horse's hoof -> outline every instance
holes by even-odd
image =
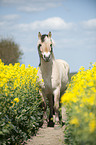
[[[54,127],[54,123],[55,122],[52,121],[48,122],[48,127]]]
[[[60,124],[55,124],[54,128],[55,130],[59,130],[61,128]]]
[[[62,126],[66,125],[65,124],[64,120],[63,122],[62,120]]]

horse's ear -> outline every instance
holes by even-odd
[[[50,39],[52,35],[50,31],[48,34],[48,37],[50,37]]]
[[[40,32],[38,34],[38,38],[41,39],[41,35],[42,36]]]

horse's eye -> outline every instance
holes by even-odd
[[[43,45],[39,44],[38,48],[40,49],[38,50],[42,52],[42,47],[41,46]]]
[[[42,45],[40,43],[38,46],[38,50],[41,51],[40,48]]]
[[[39,49],[41,46],[41,44],[39,44]]]
[[[50,47],[52,47],[52,44],[50,44]]]
[[[50,50],[52,53],[52,44],[50,44],[51,49]]]

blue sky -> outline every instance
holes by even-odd
[[[78,71],[81,65],[88,69],[90,61],[91,62],[96,62],[96,0],[0,0],[0,38],[7,38],[5,37],[13,38],[15,42],[19,44],[21,50],[22,49],[24,53],[24,55],[21,61],[23,63],[27,66],[29,64],[35,67],[37,67],[39,63],[39,58],[37,50],[38,33],[39,31],[43,34],[47,34],[50,30],[51,31],[53,40],[55,41],[54,52],[56,60],[57,59],[61,59],[65,60],[69,63],[71,72]]]

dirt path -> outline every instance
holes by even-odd
[[[40,131],[38,131],[36,136],[32,137],[33,138],[27,141],[27,145],[64,145],[64,135],[63,130],[64,132],[64,127],[60,128],[62,127],[55,127],[57,128],[49,127],[45,127],[43,124],[43,127],[38,130]]]

